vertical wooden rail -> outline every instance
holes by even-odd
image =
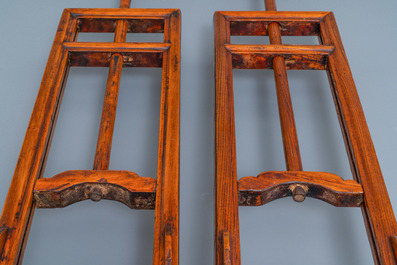
[[[291,98],[290,94],[287,74],[284,57],[278,56],[273,59],[273,67],[276,85],[279,111],[282,134],[287,170],[292,171],[302,171],[302,165],[294,116]],[[274,21],[268,27],[268,34],[270,39],[270,43],[279,45],[282,44],[280,25]],[[266,11],[276,11],[276,5],[274,0],[265,0]]]
[[[110,63],[105,95],[99,132],[93,168],[95,170],[108,170],[110,157],[114,126],[117,108],[118,95],[123,63],[123,59],[122,55],[117,53],[112,56]],[[118,19],[115,30],[114,42],[125,42],[128,29],[127,21]],[[130,4],[130,0],[122,0],[120,4],[120,8],[129,8]]]
[[[159,141],[157,175],[157,181],[155,215],[154,240],[153,253],[153,265],[179,265],[179,162],[180,150],[179,146],[180,124],[180,35],[181,31],[180,10],[174,10],[164,23],[164,43],[171,43],[170,49],[163,53],[163,61],[161,95]]]
[[[1,232],[0,237],[3,246],[0,250],[0,265],[13,265],[22,263],[23,254],[33,216],[34,209],[33,196],[33,190],[35,182],[42,174],[56,120],[57,114],[60,104],[63,90],[69,69],[67,53],[60,44],[65,41],[73,41],[77,33],[77,23],[76,19],[71,19],[69,10],[65,10],[60,21],[40,87],[19,157],[6,199],[0,221],[0,228]]]
[[[238,207],[237,165],[236,158],[234,108],[232,72],[232,57],[223,44],[230,43],[230,23],[221,13],[215,12],[215,21],[215,125],[216,129],[215,134],[215,204],[215,228],[216,232],[215,236],[216,248],[215,265],[231,264],[236,265],[241,265]],[[228,239],[229,245],[224,246],[224,234],[229,235]],[[223,256],[227,252],[227,257]],[[224,250],[227,246],[227,251]]]
[[[364,202],[362,208],[364,218],[370,243],[372,248],[374,260],[376,265],[395,265],[397,262],[394,256],[392,243],[393,237],[397,235],[397,225],[393,210],[382,174],[371,138],[364,114],[346,56],[333,13],[329,13],[320,23],[320,37],[322,44],[335,46],[335,50],[329,57],[329,66],[327,70],[334,99],[345,140],[345,144],[347,148],[354,178],[358,182],[362,185],[364,193]]]

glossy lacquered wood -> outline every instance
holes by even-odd
[[[345,141],[346,148],[349,155],[352,172],[355,179],[362,185],[364,193],[364,202],[362,208],[364,219],[367,229],[369,240],[372,246],[373,256],[376,264],[397,264],[393,251],[391,243],[391,238],[397,235],[397,225],[395,217],[375,151],[360,101],[343,47],[333,13],[329,13],[320,24],[321,35],[320,40],[323,45],[334,45],[336,48],[333,54],[329,56],[329,61],[328,74],[332,91],[334,96],[334,100]]]
[[[153,265],[168,264],[177,265],[179,260],[179,137],[180,13],[179,9],[128,9],[129,0],[122,0],[119,9],[65,9],[61,19],[23,145],[0,221],[0,265],[21,264],[35,205],[33,193],[38,207],[62,207],[89,198],[95,201],[102,199],[117,200],[134,209],[155,209],[155,215]],[[118,92],[122,67],[162,67],[161,103],[157,179],[140,177],[130,171],[108,171],[110,158],[114,124],[116,115]],[[109,71],[95,156],[93,170],[67,171],[47,180],[42,178],[61,99],[69,68],[74,66],[109,67]],[[127,32],[160,32],[164,34],[164,43],[125,43]],[[76,41],[79,32],[115,32],[114,43],[82,43]]]
[[[290,196],[294,196],[294,192],[297,187],[301,187],[304,191],[306,196],[319,199],[338,207],[359,207],[363,201],[363,191],[361,185],[353,180],[344,180],[340,177],[331,173],[302,171],[268,171],[260,174],[256,177],[244,177],[238,181],[239,189],[239,205],[244,206],[259,206],[270,202],[274,200]]]
[[[132,209],[154,209],[155,201],[155,197],[156,183],[155,179],[148,177],[140,177],[135,173],[127,171],[101,170],[71,170],[59,174],[51,178],[42,178],[37,180],[34,190],[34,197],[37,208],[61,208],[80,201],[88,199],[95,201],[103,199],[120,201]]]
[[[216,194],[215,211],[215,236],[216,256],[215,265],[228,264],[241,265],[240,254],[238,213],[237,205],[246,206],[258,206],[279,198],[291,196],[298,202],[303,201],[306,196],[320,199],[336,206],[362,208],[367,231],[372,248],[375,264],[396,265],[396,221],[382,176],[362,109],[334,18],[332,12],[276,12],[274,0],[265,0],[268,11],[263,12],[257,11],[219,11],[215,13],[215,136],[215,179]],[[287,171],[273,171],[261,173],[258,177],[247,177],[238,181],[236,171],[235,130],[232,73],[232,68],[241,69],[274,69],[277,95]],[[337,176],[329,173],[304,171],[300,157],[298,140],[288,82],[287,69],[304,69],[327,70],[343,135],[354,178],[354,180],[344,180]],[[230,43],[230,35],[261,35],[269,37],[271,45],[238,45]],[[318,35],[321,45],[311,46],[282,45],[281,35],[294,36]]]

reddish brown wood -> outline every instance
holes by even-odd
[[[110,62],[109,71],[103,107],[100,127],[97,144],[93,169],[96,170],[106,170],[109,168],[109,164],[113,134],[115,120],[117,107],[117,102],[120,82],[123,63],[123,59],[121,53],[116,53],[112,55]],[[125,42],[127,34],[127,22],[124,20],[118,20],[116,26],[114,40],[115,43]],[[122,0],[120,3],[120,7],[128,8],[130,4],[129,0]]]
[[[334,47],[328,46],[281,45],[253,45],[231,44],[224,44],[227,50],[232,53],[233,68],[238,69],[273,69],[273,59],[278,56],[284,57],[286,69],[325,70],[327,65],[327,56],[332,53]]]
[[[224,251],[223,253],[224,265],[231,265],[230,248],[230,233],[229,231],[225,231],[223,234],[223,247]]]
[[[2,252],[4,247],[4,243],[5,244],[8,233],[8,229],[6,228],[1,228],[0,233],[0,252]]]
[[[394,253],[395,258],[397,261],[397,236],[392,236],[390,239]]]
[[[215,107],[215,188],[216,192],[215,203],[215,243],[216,249],[215,264],[222,265],[227,262],[234,265],[241,265],[240,254],[239,229],[238,208],[238,195],[237,178],[236,157],[235,134],[234,107],[233,96],[232,73],[232,57],[230,52],[228,52],[224,46],[225,43],[230,43],[230,25],[225,16],[219,12],[215,12]],[[225,231],[229,233],[230,251],[230,262],[228,257],[225,261],[223,244]]]
[[[278,56],[273,59],[273,66],[276,85],[278,104],[280,119],[284,149],[287,170],[294,171],[302,170],[302,165],[299,148],[298,139],[295,123],[293,109],[290,94],[287,74],[286,69],[285,60],[283,56]],[[270,43],[276,45],[282,45],[280,28],[279,24],[274,22],[269,25],[269,35]],[[275,8],[275,4],[271,7]]]
[[[164,41],[171,44],[170,48],[164,52],[163,59],[162,84],[161,96],[160,117],[159,145],[158,152],[157,186],[162,188],[157,190],[156,197],[153,264],[162,264],[166,261],[170,264],[176,265],[179,264],[179,148],[180,126],[179,128],[180,112],[180,47],[181,19],[179,10],[173,10],[164,25]],[[170,249],[172,257],[172,261],[167,261],[168,248],[166,235],[170,235],[171,243]]]
[[[230,24],[230,31],[231,35],[268,35],[268,28],[269,24],[276,22],[280,25],[281,35],[286,36],[312,36],[319,35],[319,23],[323,16],[328,12],[319,12],[281,11],[276,12],[274,11],[267,11],[266,13],[258,11],[218,11],[226,17]]]
[[[134,208],[152,208],[156,196],[155,242],[153,264],[160,265],[166,260],[170,264],[177,265],[179,261],[178,257],[179,231],[179,70],[180,48],[180,11],[176,9],[124,9],[66,9],[61,20],[26,135],[0,221],[0,245],[3,245],[0,260],[1,265],[21,264],[35,207],[33,200],[33,191],[36,180],[42,176],[57,115],[68,71],[70,66],[110,66],[110,71],[98,147],[97,168],[107,168],[110,153],[112,130],[114,119],[119,75],[122,66],[134,66],[163,67],[162,96],[160,119],[159,156],[156,195],[154,195],[154,179],[148,179],[149,183],[141,184],[142,178],[118,179],[120,172],[102,171],[86,171],[79,181],[74,174],[72,178],[69,172],[55,180],[60,185],[37,192],[37,201],[39,206],[63,206],[72,202],[90,197],[95,200],[103,198],[119,200]],[[115,41],[125,41],[126,32],[164,32],[164,43],[75,43],[79,30],[104,32],[115,31]],[[37,189],[44,183],[56,185],[53,179],[39,179]],[[64,180],[74,182],[64,189],[58,186],[67,185]],[[42,200],[40,194],[48,197]],[[94,24],[91,28],[89,24],[91,20]],[[91,177],[93,182],[86,182]],[[146,20],[152,22],[145,25]],[[98,179],[98,174],[107,178],[103,177]],[[150,191],[144,192],[148,186]]]
[[[77,27],[72,25],[76,21],[70,18],[70,13],[66,9],[62,16],[43,78],[25,138],[14,174],[5,203],[0,220],[0,227],[9,229],[8,235],[0,259],[0,264],[15,264],[18,260],[22,260],[23,240],[28,237],[29,229],[28,223],[31,219],[33,206],[33,195],[32,191],[36,179],[42,175],[47,150],[50,143],[50,137],[59,104],[61,93],[68,70],[67,63],[67,54],[61,47],[60,43],[64,41],[71,41],[75,39],[76,31]],[[65,29],[69,26],[69,30]]]
[[[115,31],[114,42],[117,43],[121,43],[126,41],[127,33],[128,29],[128,25],[127,21],[123,20],[118,20],[116,26]]]
[[[160,17],[160,18],[151,19],[145,17],[141,18],[137,18],[131,19],[125,16],[118,18],[109,18],[93,16],[87,17],[79,17],[79,24],[80,32],[115,32],[115,30],[117,23],[120,19],[126,19],[128,18],[127,22],[128,28],[128,32],[141,33],[164,33],[164,19]]]
[[[120,0],[120,8],[129,8],[131,4],[131,0]]]
[[[275,11],[277,10],[275,0],[265,0],[265,9],[268,11]]]
[[[357,206],[361,203],[368,236],[372,248],[375,264],[395,264],[397,225],[373,146],[336,24],[332,12],[247,12],[222,11],[215,13],[216,76],[216,173],[216,236],[215,240],[216,250],[216,265],[225,264],[223,236],[225,231],[230,231],[230,250],[231,264],[240,264],[238,210],[236,206],[237,188],[234,116],[232,75],[232,68],[269,68],[269,60],[273,61],[286,159],[288,172],[277,172],[278,178],[271,174],[267,173],[258,178],[249,177],[240,181],[240,205],[253,205],[265,203],[279,197],[292,195],[296,201],[302,201],[306,195],[322,199],[338,206]],[[319,35],[321,44],[329,47],[327,54],[323,54],[323,59],[313,61],[322,64],[313,68],[324,69],[328,71],[332,90],[354,177],[357,182],[345,181],[324,173],[312,175],[307,179],[301,178],[313,173],[302,171],[286,71],[290,59],[280,52],[280,47],[289,50],[292,56],[298,51],[297,47],[281,45],[281,35]],[[269,35],[274,51],[262,45],[230,45],[230,35]],[[270,0],[266,3],[271,10],[274,3]],[[280,178],[286,181],[279,185]],[[362,185],[363,196],[358,184]]]
[[[379,165],[375,151],[351,72],[348,63],[333,14],[329,13],[323,20],[320,25],[321,35],[321,42],[325,45],[331,45],[335,46],[335,51],[329,58],[329,65],[328,72],[337,110],[345,140],[346,147],[348,152],[354,178],[362,185],[364,192],[363,214],[367,227],[367,231],[372,247],[374,259],[376,264],[397,264],[390,241],[390,236],[397,236],[397,224]]]
[[[121,54],[116,54],[112,56],[110,64],[108,77],[105,95],[101,121],[97,144],[95,156],[93,170],[106,170],[109,168],[109,164],[111,149],[113,134],[114,125],[116,114],[118,94],[121,75],[123,61]]]
[[[123,66],[128,67],[162,67],[163,51],[169,50],[170,44],[166,43],[90,43],[76,42],[74,43],[63,43],[63,47],[69,51],[70,62],[70,66],[99,67],[108,67],[110,64],[111,58],[114,53],[120,53],[123,57]]]
[[[37,181],[34,190],[34,198],[36,203],[36,207],[41,208],[54,208],[65,207],[69,205],[83,200],[90,199],[94,201],[98,201],[104,199],[120,201],[129,207],[135,209],[154,209],[155,199],[155,181],[153,178],[141,177],[135,173],[127,171],[99,170],[74,170],[61,173],[51,178],[42,178]]]
[[[360,206],[363,200],[363,193],[361,185],[353,180],[344,180],[340,177],[331,173],[319,172],[297,171],[270,171],[261,173],[256,177],[246,177],[239,180],[239,205],[244,206],[257,206],[265,204],[277,199],[283,198],[287,196],[292,196],[294,190],[297,186],[303,188],[307,196],[319,199],[339,207],[356,207]]]

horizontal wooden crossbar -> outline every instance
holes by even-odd
[[[353,180],[344,180],[340,177],[334,174],[322,172],[294,171],[270,171],[261,173],[256,177],[247,177],[243,178],[238,181],[239,193],[239,205],[244,206],[257,206],[265,204],[277,199],[289,196],[293,196],[294,190],[297,186],[301,187],[304,191],[306,196],[319,199],[338,207],[359,207],[363,201],[363,193],[361,185]]]
[[[81,42],[66,42],[61,45],[69,52],[70,66],[74,67],[78,66],[89,67],[108,67],[110,63],[113,54],[118,53],[123,56],[123,66],[128,67],[162,67],[163,53],[170,49],[170,44],[166,43],[103,43]]]
[[[21,264],[35,207],[63,207],[88,198],[95,201],[102,199],[118,200],[133,209],[155,209],[155,218],[153,248],[153,264],[179,264],[179,123],[180,89],[180,11],[176,9],[127,9],[129,0],[123,0],[120,9],[65,9],[58,28],[22,148],[0,220],[0,264]],[[143,177],[127,171],[108,171],[109,165],[120,80],[123,67],[161,67],[162,71],[158,150],[156,179]],[[70,66],[96,66],[109,67],[100,127],[94,161],[93,170],[66,171],[52,178],[43,178],[47,158]],[[114,43],[98,43],[76,42],[79,32],[114,32]],[[163,33],[163,43],[125,43],[128,32]]]
[[[119,201],[131,208],[138,209],[153,209],[155,204],[155,189],[156,183],[155,179],[147,177],[140,177],[135,173],[128,171],[100,170],[74,170],[61,173],[51,178],[42,178],[37,181],[34,190],[34,198],[36,203],[36,207],[41,208],[52,208],[65,207],[76,202],[88,199],[96,201],[103,199],[114,200]]]
[[[290,195],[297,201],[302,201],[307,196],[318,198],[337,206],[361,206],[375,264],[397,265],[397,224],[373,145],[336,23],[332,12],[276,12],[274,1],[266,1],[266,6],[270,11],[259,12],[253,11],[219,11],[215,13],[215,122],[215,162],[216,188],[215,225],[216,265],[230,264],[241,265],[239,230],[238,205],[260,205]],[[233,77],[233,68],[242,69],[273,68],[274,72],[286,166],[287,171],[265,172],[256,177],[247,177],[238,181],[234,112]],[[336,109],[346,146],[354,180],[343,180],[337,176],[327,173],[303,171],[286,69],[308,69],[327,70]],[[230,38],[234,35],[254,35],[269,36],[271,46],[261,45],[233,45]],[[312,36],[319,36],[320,46],[282,46],[282,36]]]
[[[286,36],[314,36],[319,35],[319,22],[330,12],[310,12],[288,11],[275,12],[269,11],[265,12],[249,11],[243,11],[239,12],[233,11],[220,11],[219,13],[224,16],[226,20],[230,23],[230,35],[268,35],[268,28],[271,23],[276,22],[278,23],[280,27],[281,35]]]
[[[285,58],[285,62],[287,69],[312,70],[322,70],[326,69],[327,61],[327,57],[333,52],[334,48],[333,46],[313,45],[254,45],[232,44],[225,44],[225,47],[232,55],[233,68],[240,69],[273,69],[273,59],[278,56],[281,56]]]

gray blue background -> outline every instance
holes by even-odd
[[[183,1],[179,0],[132,0],[132,6],[139,8],[180,8],[182,12],[181,111],[181,144],[180,265],[202,265],[213,264],[214,197],[213,193],[214,171],[214,68],[213,12],[217,10],[264,10],[263,1],[255,0]],[[315,1],[277,0],[279,10],[333,11],[335,15],[366,116],[392,203],[397,207],[397,118],[396,64],[397,60],[397,2],[393,0],[353,0]],[[336,264],[357,265],[373,264],[360,209],[336,208],[320,201],[308,199],[300,205],[288,198],[255,208],[240,208],[242,263],[253,265],[271,264],[278,265],[301,264],[332,265]],[[109,8],[118,6],[118,0],[71,0],[65,1],[35,0],[0,1],[0,208],[4,202],[60,17],[64,8]],[[92,202],[84,201],[66,208],[53,210],[41,209],[36,211],[23,263],[33,265],[68,264],[151,264],[153,236],[154,212],[132,210],[120,203],[111,201]],[[238,171],[239,177],[256,175],[266,170],[284,170],[284,162],[273,75],[272,71],[258,70],[234,70]],[[122,78],[110,168],[131,170],[143,176],[155,177],[156,163],[161,75],[160,69],[124,69]],[[106,68],[73,68],[70,73],[45,173],[46,178],[69,169],[91,169],[93,161],[107,75]],[[288,71],[304,169],[331,172],[348,179],[351,175],[325,72],[307,71]],[[267,43],[266,38],[235,37],[232,41],[236,43]],[[284,38],[285,43],[317,44],[316,38]],[[161,41],[161,37],[140,35],[127,37],[131,40]],[[79,40],[111,41],[112,36],[82,36]]]

